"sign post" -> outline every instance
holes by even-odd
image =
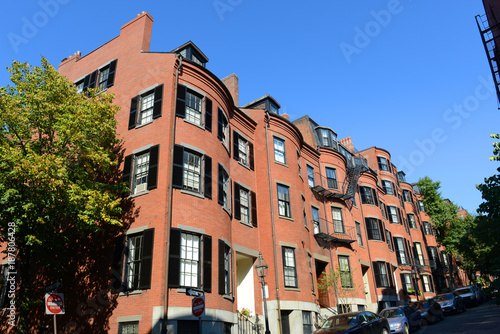
[[[204,293],[203,295],[193,298],[192,303],[192,314],[199,319],[199,333],[201,334],[202,333],[202,329],[201,316],[204,315],[205,311],[205,300]]]
[[[61,293],[46,293],[45,296],[45,302],[46,314],[49,315],[53,315],[54,317],[54,334],[57,334],[57,330],[56,315],[60,315],[65,314],[64,301],[64,295]]]

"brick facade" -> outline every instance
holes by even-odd
[[[140,211],[126,234],[127,246],[123,254],[122,285],[113,314],[109,320],[109,333],[118,333],[119,327],[138,324],[138,333],[187,332],[198,327],[197,319],[191,315],[191,297],[185,295],[186,286],[194,286],[205,291],[206,311],[202,318],[204,328],[221,333],[237,333],[238,311],[245,307],[252,311],[252,320],[263,324],[263,307],[260,281],[253,267],[260,251],[269,266],[266,282],[269,295],[267,301],[271,332],[303,329],[302,311],[314,323],[331,314],[328,308],[337,309],[338,304],[349,304],[352,310],[365,309],[376,311],[382,307],[418,298],[404,291],[400,274],[410,274],[418,283],[418,290],[423,291],[422,276],[429,277],[431,291],[422,293],[424,297],[435,296],[437,289],[435,275],[448,275],[429,263],[428,246],[439,248],[433,235],[424,233],[423,221],[430,222],[424,211],[419,210],[417,193],[391,163],[390,153],[376,146],[356,153],[350,137],[339,142],[333,130],[318,125],[307,116],[291,122],[286,115],[279,115],[279,105],[270,95],[239,107],[238,78],[233,74],[221,80],[204,67],[205,57],[192,42],[171,52],[149,52],[153,18],[144,12],[121,28],[120,35],[83,57],[78,53],[60,63],[59,71],[76,84],[93,72],[117,59],[114,84],[106,89],[115,95],[114,103],[122,107],[117,116],[118,128],[130,166],[131,197]],[[333,294],[318,290],[318,281],[323,271],[337,268],[347,257],[354,287],[347,302],[336,300]],[[142,267],[137,279],[148,287],[139,288],[133,284],[131,259],[132,239],[137,236],[142,236]],[[396,237],[404,239],[409,266],[398,263],[394,242]],[[144,153],[149,159],[146,188],[140,188],[139,165]],[[142,118],[148,94],[154,91],[153,119]],[[409,227],[408,214],[415,216],[415,227]],[[330,139],[323,141],[321,129],[325,129]],[[422,262],[417,266],[412,261],[420,255]],[[151,270],[146,270],[146,252]],[[380,157],[385,160],[384,169],[380,164]],[[354,198],[348,195],[351,184]],[[392,212],[397,222],[388,219]],[[420,243],[421,253],[413,248]],[[410,194],[406,202],[403,192]]]

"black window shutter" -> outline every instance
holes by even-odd
[[[371,188],[370,188],[372,192],[374,201],[376,206],[378,206],[379,205],[378,200],[377,193],[375,189]]]
[[[221,164],[218,164],[218,202],[221,206],[222,205],[224,204],[223,189],[223,172],[224,172],[223,168]]]
[[[390,263],[386,263],[387,273],[388,277],[389,287],[393,288],[394,287],[392,273],[392,269]]]
[[[110,63],[109,68],[107,83],[106,82],[107,88],[108,88],[114,85],[115,71],[116,73],[117,60],[115,59]]]
[[[138,108],[139,96],[135,96],[135,97],[131,99],[131,105],[130,109],[129,122],[128,129],[131,130],[129,129],[135,128],[137,120],[137,114]]]
[[[368,236],[368,239],[372,240],[374,239],[373,236],[372,227],[370,218],[365,218],[365,223]]]
[[[183,188],[183,165],[184,151],[184,147],[179,145],[174,145],[173,166],[173,175],[172,186],[175,188]]]
[[[210,99],[206,98],[205,99],[205,129],[211,132],[212,130],[212,102]]]
[[[143,233],[143,244],[140,274],[140,278],[139,289],[149,289],[151,285],[152,261],[153,254],[154,234],[154,229],[146,229]]]
[[[223,240],[219,240],[219,261],[218,265],[219,279],[219,294],[225,294],[225,278],[224,257],[225,243]]]
[[[256,193],[252,191],[251,192],[251,216],[252,225],[255,227],[257,227],[257,210]]]
[[[249,140],[248,145],[249,162],[249,166],[251,170],[254,170],[254,155],[253,142],[252,144]]]
[[[385,228],[384,230],[382,222],[379,218],[378,220],[378,223],[380,231],[380,234],[381,240],[385,242]]]
[[[394,196],[398,196],[398,192],[397,191],[394,183],[392,181],[391,184],[392,182],[392,187]]]
[[[237,161],[239,161],[239,134],[235,131],[233,129],[233,158]]]
[[[159,145],[156,145],[150,148],[149,166],[148,173],[148,181],[147,189],[149,190],[153,189],[157,187],[158,171],[159,148]]]
[[[98,70],[95,71],[91,73],[89,83],[88,88],[95,88],[97,79]]]
[[[207,292],[211,292],[212,282],[212,240],[211,236],[205,235],[203,237],[203,291]]]
[[[129,155],[125,157],[124,162],[124,167],[122,180],[123,182],[127,182],[129,189],[131,188],[131,177],[132,169],[133,155]]]
[[[388,206],[384,206],[385,211],[386,215],[386,217],[390,218],[388,217],[390,217],[389,213]]]
[[[234,218],[238,220],[242,219],[241,218],[240,196],[240,185],[236,182],[234,182],[234,196]]]
[[[212,158],[206,155],[205,154],[204,175],[204,194],[206,198],[212,199]]]
[[[398,206],[397,210],[399,219],[399,223],[402,224],[403,224],[403,221],[400,208]]]
[[[181,243],[181,230],[173,228],[170,231],[170,241],[169,264],[168,287],[171,288],[175,288],[180,287],[180,265]]]
[[[186,96],[186,88],[184,85],[178,84],[177,87],[176,109],[176,116],[178,116],[182,118],[185,118],[185,114],[186,104],[185,100]]]
[[[88,87],[90,80],[90,76],[92,75],[88,74],[89,75],[85,76],[84,81],[82,92],[85,92],[88,88]]]
[[[126,239],[124,235],[121,235],[116,238],[116,245],[113,262],[112,272],[111,293],[119,293],[122,289],[122,283],[123,265],[125,245],[125,239]]]
[[[404,292],[407,292],[407,287],[405,278],[404,274],[400,273],[400,278],[402,283],[402,287]]]
[[[375,262],[372,262],[373,269],[375,277],[377,287],[381,287],[380,272],[379,263],[374,261]]]
[[[154,100],[153,113],[152,118],[155,119],[161,116],[162,112],[162,106],[163,88],[163,84],[158,86],[155,89],[154,96]]]
[[[217,131],[217,135],[218,139],[222,139],[223,128],[222,127],[223,113],[221,109],[219,107],[218,110],[218,119],[217,126],[218,124]]]

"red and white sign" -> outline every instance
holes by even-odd
[[[45,302],[46,314],[49,315],[60,315],[65,314],[64,301],[64,295],[61,293],[49,293],[45,294]]]
[[[205,311],[205,300],[204,296],[200,296],[200,297],[193,298],[192,303],[192,313],[195,317],[199,317],[203,315]]]

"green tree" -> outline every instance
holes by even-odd
[[[120,142],[117,138],[115,115],[119,108],[111,104],[113,95],[91,91],[80,95],[73,84],[60,74],[42,57],[40,67],[14,61],[9,69],[12,84],[0,89],[0,237],[3,242],[11,241],[11,250],[15,250],[15,266],[18,289],[16,293],[17,310],[20,314],[19,332],[26,331],[26,313],[33,306],[40,308],[43,297],[34,293],[35,286],[49,273],[65,271],[74,254],[74,247],[84,239],[122,225],[122,196],[125,190],[118,177],[118,158],[120,154]]]
[[[442,245],[446,248],[446,253],[453,256],[460,261],[462,268],[467,271],[470,275],[474,273],[477,266],[474,258],[474,254],[477,250],[471,233],[474,229],[475,223],[475,218],[469,215],[465,217],[458,215],[459,207],[448,200],[443,198],[440,190],[440,181],[435,182],[428,177],[424,177],[417,182],[425,209],[426,214],[431,218],[438,243]],[[450,276],[450,288],[453,288],[453,281]],[[449,262],[450,267],[450,272],[452,272],[451,267],[452,263]]]
[[[488,178],[485,178],[484,182],[476,187],[481,191],[483,201],[478,207],[477,227],[475,234],[477,240],[483,244],[485,249],[483,256],[480,259],[482,272],[497,278],[493,284],[496,288],[500,288],[500,261],[500,168],[496,169],[499,173]],[[500,143],[495,141],[493,153],[494,155],[489,159],[495,161],[500,161]],[[499,139],[500,135],[492,133],[491,138]]]
[[[353,279],[353,271],[344,270],[339,266],[334,269],[329,270],[324,272],[318,283],[318,289],[325,292],[329,292],[333,294],[339,308],[338,313],[343,313],[350,312],[350,304],[352,304],[352,299],[356,297],[358,291],[358,287]]]

